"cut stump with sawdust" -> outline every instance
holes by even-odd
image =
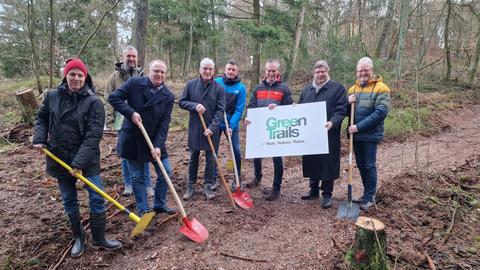
[[[388,270],[388,259],[386,255],[386,235],[384,223],[376,219],[368,217],[360,216],[355,224],[357,228],[354,245],[347,251],[346,258],[347,263],[350,267],[350,269],[355,269]]]
[[[26,90],[20,90],[16,92],[16,99],[21,109],[22,114],[21,119],[22,123],[24,123],[30,126],[33,126],[35,118],[35,114],[39,107],[37,100],[34,93],[33,89],[28,89]]]

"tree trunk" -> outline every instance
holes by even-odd
[[[112,55],[115,63],[122,59],[119,55],[118,48],[118,36],[117,23],[119,18],[118,13],[117,11],[113,10],[111,14],[111,35],[110,37],[111,41]],[[114,5],[116,1],[114,0],[109,0],[110,5]],[[120,51],[120,55],[121,57],[121,53]]]
[[[186,52],[186,60],[183,73],[183,76],[187,76],[188,75],[190,71],[192,54],[193,48],[193,23],[190,17],[189,21],[189,25],[188,48]]]
[[[33,4],[33,0],[28,0],[27,5],[27,19],[28,35],[30,43],[32,55],[33,73],[34,74],[39,94],[42,94],[43,90],[40,77],[40,60],[37,51],[35,35],[35,25],[34,20],[36,19],[35,16]]]
[[[477,73],[477,69],[480,59],[480,13],[478,13],[477,15],[476,13],[478,23],[477,40],[476,48],[475,51],[474,55],[474,59],[471,65],[469,72],[469,82],[471,85],[474,81],[475,75]]]
[[[410,0],[402,0],[401,2],[399,26],[398,42],[396,58],[395,65],[395,71],[397,83],[399,79],[400,79],[401,75],[403,53],[405,45],[405,41],[407,32],[408,17],[409,11],[409,6]]]
[[[215,13],[215,9],[214,0],[210,0],[211,9],[210,13],[211,17],[211,21],[212,21],[211,25],[213,33],[211,39],[212,48],[211,46],[212,52],[212,57],[215,64],[216,62],[216,66],[218,66],[217,63],[217,44],[215,36],[217,33],[216,20]]]
[[[446,0],[447,8],[447,15],[445,20],[444,37],[444,47],[446,59],[446,64],[447,68],[444,80],[448,82],[449,80],[450,82],[451,74],[451,70],[452,66],[451,61],[451,56],[449,40],[450,29],[450,21],[451,11],[452,7],[451,0]]]
[[[247,94],[248,94],[249,97],[250,91],[250,90],[254,88],[259,82],[260,74],[260,67],[261,51],[260,53],[261,47],[261,42],[259,37],[255,37],[255,46],[253,54],[253,59],[251,83],[250,88]],[[253,0],[253,19],[255,22],[257,27],[260,27],[261,22],[260,21],[260,0]]]
[[[293,75],[296,65],[298,52],[301,40],[302,33],[304,22],[305,8],[305,4],[302,4],[302,5],[299,12],[297,20],[297,24],[295,34],[295,42],[291,52],[290,62],[287,66],[287,70],[285,76],[284,81],[287,82],[290,80]]]
[[[386,239],[385,226],[381,221],[368,217],[360,216],[356,221],[357,230],[354,243],[352,248],[348,250],[346,257],[347,262],[351,265],[349,269],[365,269],[388,270],[388,259],[386,254],[387,250]]]
[[[387,12],[385,18],[385,20],[382,31],[381,33],[374,52],[374,58],[378,58],[382,56],[382,52],[384,48],[386,38],[389,32],[390,32],[391,26],[393,19],[393,13],[395,1],[393,0],[389,0],[387,8]]]
[[[21,122],[26,124],[30,126],[33,126],[35,118],[35,114],[39,107],[37,100],[33,91],[33,89],[26,89],[28,90],[18,91],[16,93],[16,98],[21,110]]]
[[[139,67],[145,67],[146,45],[147,32],[148,22],[148,0],[139,0],[136,11],[136,15],[135,42],[135,46],[138,52],[138,57],[137,55],[138,62]]]
[[[51,89],[53,86],[53,76],[54,70],[53,72],[54,56],[55,36],[55,24],[54,15],[53,4],[53,0],[49,1],[50,21],[50,45],[49,43],[50,49],[49,70],[49,88]]]
[[[363,50],[363,30],[362,32],[363,26],[363,19],[364,15],[362,11],[363,11],[362,6],[362,0],[357,0],[358,12],[358,36],[360,47],[357,49]]]

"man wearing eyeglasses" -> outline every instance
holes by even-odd
[[[357,80],[353,86],[348,90],[348,100],[349,104],[355,103],[355,111],[354,124],[348,127],[348,132],[353,135],[353,145],[357,166],[359,170],[364,188],[364,192],[362,197],[355,201],[360,204],[360,208],[365,211],[374,205],[377,181],[376,156],[377,146],[384,136],[384,120],[389,113],[390,103],[390,92],[389,87],[385,84],[380,76],[374,75],[373,64],[371,58],[365,57],[358,61],[356,72],[357,76]],[[348,115],[350,115],[351,108],[349,105],[348,110]]]
[[[204,58],[200,63],[199,72],[200,76],[187,82],[179,102],[180,108],[189,111],[189,124],[188,145],[190,154],[187,186],[187,190],[183,197],[184,200],[190,200],[194,196],[195,190],[195,184],[197,180],[199,155],[200,151],[204,151],[206,160],[204,177],[204,192],[208,201],[216,197],[212,189],[214,182],[215,159],[208,142],[207,136],[211,136],[215,149],[218,150],[219,140],[219,125],[223,120],[223,115],[225,107],[225,95],[223,87],[213,79],[215,72],[215,65],[212,59],[208,58]],[[202,114],[208,128],[204,131],[200,120],[199,113]]]

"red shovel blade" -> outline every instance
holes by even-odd
[[[198,243],[202,243],[204,241],[208,239],[209,234],[206,228],[194,218],[190,221],[187,217],[183,217],[182,220],[184,225],[180,228],[180,232],[188,238],[193,241]]]
[[[245,209],[249,209],[253,207],[253,201],[251,197],[248,193],[241,191],[242,190],[238,187],[234,193],[232,193],[232,197],[236,204],[242,208]]]

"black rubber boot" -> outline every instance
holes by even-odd
[[[106,213],[104,212],[102,213],[90,213],[90,220],[92,236],[92,246],[96,249],[115,250],[122,248],[121,242],[114,240],[107,240],[105,237]]]
[[[310,191],[308,192],[302,196],[301,197],[302,200],[312,200],[318,198],[319,198],[319,181],[310,179],[309,183]]]
[[[74,243],[70,253],[71,253],[71,257],[78,257],[82,255],[85,249],[85,243],[86,241],[85,232],[81,223],[81,220],[79,211],[74,212],[68,215],[70,222],[72,232],[74,239]]]
[[[275,187],[274,186],[266,196],[265,199],[268,201],[273,201],[279,198],[281,191],[280,193],[280,188]]]

